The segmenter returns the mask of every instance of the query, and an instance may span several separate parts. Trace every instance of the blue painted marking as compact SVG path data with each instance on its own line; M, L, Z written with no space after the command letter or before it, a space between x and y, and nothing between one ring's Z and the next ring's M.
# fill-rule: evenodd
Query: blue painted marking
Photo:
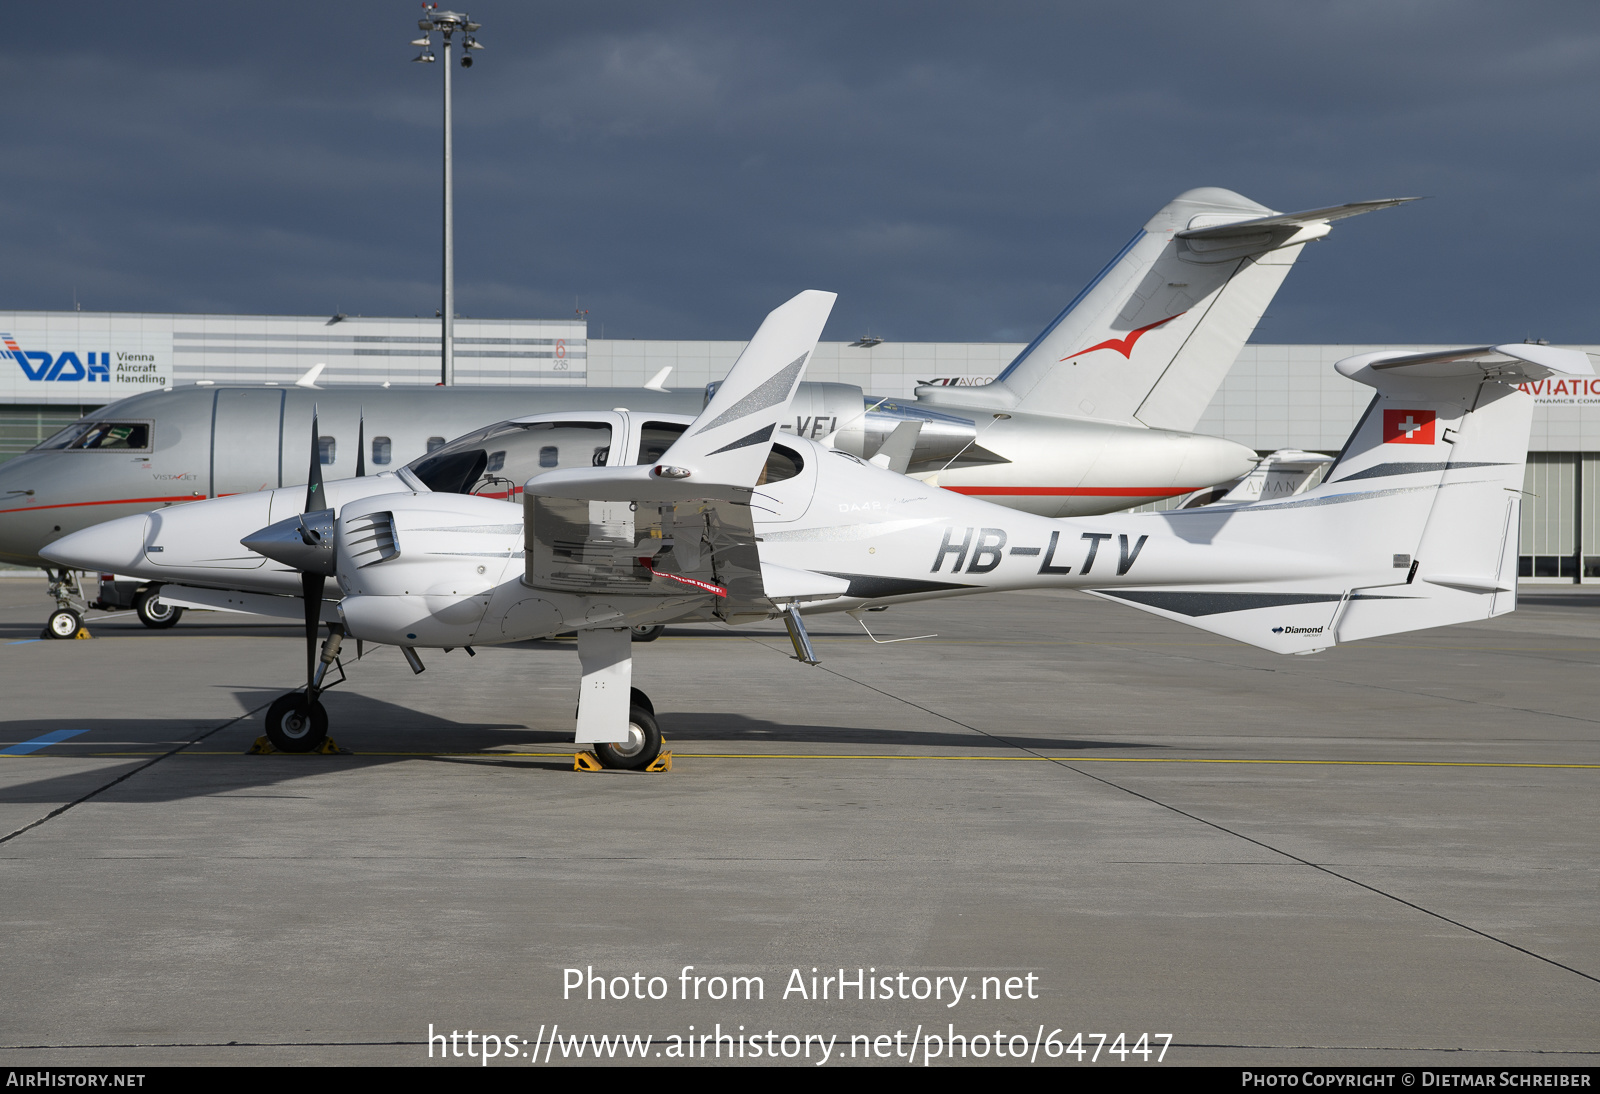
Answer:
M1039 345L1107 275L1147 234L1142 228L1041 333L1004 369L995 382L1003 382Z
M33 639L31 640L20 640L7 643L9 645L29 644L43 641L40 639Z
M31 740L19 743L0 750L0 756L13 755L17 756L30 754L51 745L87 732L87 730L59 730L42 735Z

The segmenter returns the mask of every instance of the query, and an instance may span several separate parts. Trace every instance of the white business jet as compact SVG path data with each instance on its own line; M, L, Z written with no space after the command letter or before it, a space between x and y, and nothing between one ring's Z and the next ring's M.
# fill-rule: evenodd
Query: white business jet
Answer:
M630 627L671 622L785 620L799 661L816 663L801 613L868 610L894 603L995 590L1070 587L1280 653L1304 653L1371 636L1493 617L1515 608L1516 534L1532 401L1514 385L1551 376L1592 376L1585 354L1521 343L1418 355L1366 354L1338 362L1338 372L1378 392L1336 463L1318 487L1286 499L1150 513L1050 519L932 486L802 438L774 439L835 296L807 290L771 313L712 400L698 416L611 412L527 416L477 431L402 472L286 490L216 499L102 524L57 541L46 552L58 564L136 574L159 563L171 595L191 604L306 617L308 687L282 696L268 712L267 734L282 750L307 751L325 740L328 719L317 697L345 637L399 646L417 672L420 649L516 642L576 630L582 680L575 738L612 767L645 767L662 742L649 699L631 685ZM524 505L473 494L489 473L524 483ZM314 654L319 619L330 629L319 661ZM323 600L325 578L336 578L342 600Z

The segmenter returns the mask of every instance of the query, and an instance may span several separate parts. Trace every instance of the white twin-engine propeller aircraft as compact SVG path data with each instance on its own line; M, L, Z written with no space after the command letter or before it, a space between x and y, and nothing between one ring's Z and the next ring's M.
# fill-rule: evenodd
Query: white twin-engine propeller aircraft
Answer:
M1593 375L1584 353L1521 343L1421 355L1367 354L1338 362L1337 370L1378 393L1322 484L1289 499L1091 518L1044 518L947 491L800 438L773 439L836 297L807 290L771 313L714 397L698 416L609 412L521 417L467 435L401 472L299 488L209 500L102 524L57 541L45 553L61 565L160 575L173 603L297 616L305 604L308 686L279 698L268 714L268 735L281 750L311 750L327 736L327 717L317 697L345 637L400 646L415 671L422 671L416 650L514 642L576 631L582 679L575 737L611 767L646 767L662 746L649 699L631 685L630 627L680 621L786 621L799 661L815 663L801 613L868 610L894 603L1002 589L1071 587L1280 653L1306 653L1359 638L1491 617L1515 608L1517 526L1532 402L1515 384L1551 376ZM492 477L525 484L523 505L473 494ZM335 577L342 600L323 600L325 578ZM330 629L319 660L315 645L319 619Z

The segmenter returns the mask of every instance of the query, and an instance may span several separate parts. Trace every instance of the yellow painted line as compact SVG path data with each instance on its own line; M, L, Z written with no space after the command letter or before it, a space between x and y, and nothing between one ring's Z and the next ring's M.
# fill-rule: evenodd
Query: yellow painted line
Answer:
M673 750L674 757L681 759L802 760L873 760L882 761L931 760L954 761L1164 764L1220 764L1245 765L1321 766L1600 770L1600 764L1499 762L1254 759L1159 757L941 755L923 754L798 754L762 753L687 753ZM358 751L350 754L363 757L549 758L572 759L573 752L519 752L499 751L477 752L429 751ZM10 757L17 759L48 758L110 758L161 755L161 752L100 752L69 755ZM185 750L174 754L180 756L242 756L246 754L233 750Z

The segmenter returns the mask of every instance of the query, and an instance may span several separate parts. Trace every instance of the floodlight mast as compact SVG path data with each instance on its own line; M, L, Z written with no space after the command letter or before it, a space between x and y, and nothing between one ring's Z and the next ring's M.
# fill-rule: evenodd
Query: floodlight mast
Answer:
M453 204L451 47L453 33L460 31L464 33L462 67L472 67L472 51L483 48L473 35L481 27L465 13L438 10L438 3L423 3L424 12L417 25L424 35L411 43L423 47L423 52L413 60L420 63L434 63L430 34L435 30L441 33L443 48L444 105L443 168L443 215L441 341L441 384L447 387L454 384L453 337L454 306L453 265Z

